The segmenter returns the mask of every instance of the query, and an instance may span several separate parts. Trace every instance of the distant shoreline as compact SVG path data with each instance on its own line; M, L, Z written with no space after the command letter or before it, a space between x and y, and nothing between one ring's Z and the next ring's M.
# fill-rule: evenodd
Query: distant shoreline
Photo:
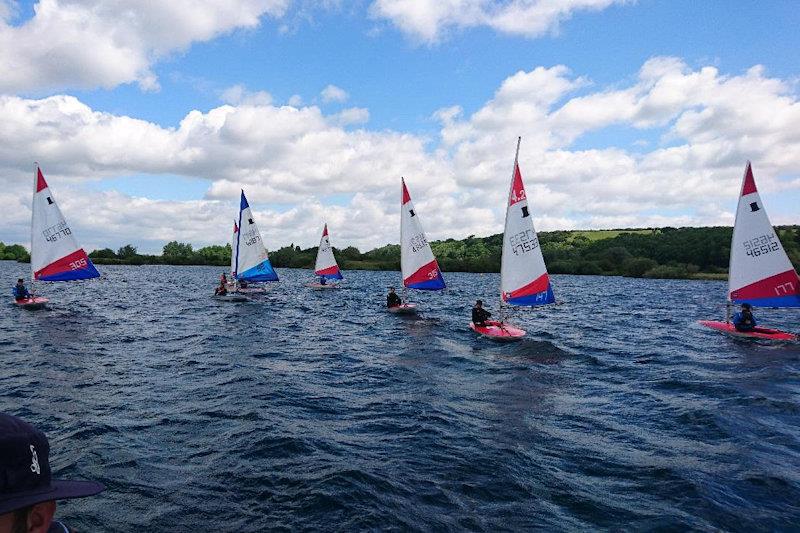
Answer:
M600 275L661 279L726 280L732 235L732 227L690 227L678 228L664 227L660 228L635 228L604 230L578 230L539 232L538 239L549 274ZM212 245L195 250L191 244L173 241L166 244L161 255L139 254L134 246L126 245L115 251L108 248L93 251L88 255L97 265L137 265L212 266L230 268L231 245ZM431 247L443 272L495 273L500 271L503 235L496 234L491 236L431 241ZM389 244L363 253L351 246L340 249L334 248L334 253L342 270L400 271L400 245ZM312 269L315 262L317 247L303 249L292 244L270 252L269 257L273 267ZM795 268L800 267L800 225L775 226L775 231ZM28 252L20 245L5 246L0 242L0 259L29 260Z

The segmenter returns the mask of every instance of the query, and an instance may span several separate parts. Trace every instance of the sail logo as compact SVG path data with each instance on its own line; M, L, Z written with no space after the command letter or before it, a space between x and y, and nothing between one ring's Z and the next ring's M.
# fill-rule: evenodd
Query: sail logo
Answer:
M794 283L788 282L783 284L775 286L775 292L777 296L791 295L795 294L795 288Z
M36 451L34 445L30 445L30 449L32 456L32 464L29 466L32 472L37 474L41 474L40 466L38 460L38 456Z

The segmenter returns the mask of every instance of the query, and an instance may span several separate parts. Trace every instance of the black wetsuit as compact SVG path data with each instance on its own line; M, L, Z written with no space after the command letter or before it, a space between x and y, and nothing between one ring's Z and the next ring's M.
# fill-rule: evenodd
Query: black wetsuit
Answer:
M481 307L482 308L476 307L472 307L472 322L477 325L481 325L485 324L486 320L491 317L491 313Z
M400 306L402 302L399 296L395 293L389 293L387 296L387 307L393 307Z

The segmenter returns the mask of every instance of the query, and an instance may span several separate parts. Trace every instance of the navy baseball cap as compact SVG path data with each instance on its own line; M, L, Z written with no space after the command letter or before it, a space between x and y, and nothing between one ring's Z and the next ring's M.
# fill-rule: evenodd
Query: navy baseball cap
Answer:
M53 500L78 498L97 494L106 488L100 483L91 481L52 480L49 462L49 444L45 434L19 418L0 412L0 515L39 503Z

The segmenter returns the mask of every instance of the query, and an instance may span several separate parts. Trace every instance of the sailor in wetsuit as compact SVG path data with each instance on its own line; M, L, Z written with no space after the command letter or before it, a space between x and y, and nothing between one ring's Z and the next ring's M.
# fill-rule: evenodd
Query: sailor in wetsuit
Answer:
M16 285L12 289L15 300L18 301L29 299L31 296L30 294L24 285L24 281L23 278L19 278Z
M482 300L476 300L475 306L472 309L472 322L477 326L486 326L486 320L491 317L491 313L486 310L482 307Z
M319 284L324 286L325 285L327 284L327 279L324 277L326 276L320 276L319 280Z
M751 305L747 303L743 303L741 307L741 311L734 314L733 319L733 323L736 330L744 332L753 331L757 324L751 310Z
M400 298L396 293L394 288L391 287L387 296L387 307L391 308L400 306L402 302Z

